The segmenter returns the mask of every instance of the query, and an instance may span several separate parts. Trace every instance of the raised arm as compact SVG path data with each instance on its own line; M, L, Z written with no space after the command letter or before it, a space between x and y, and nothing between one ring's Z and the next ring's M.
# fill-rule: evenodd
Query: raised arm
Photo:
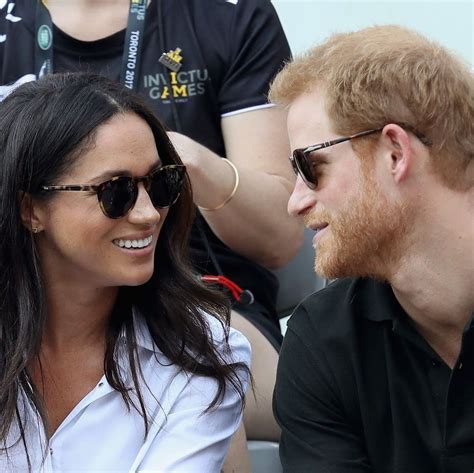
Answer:
M284 112L275 108L265 108L242 113L222 118L222 124L227 157L235 164L239 174L239 185L233 198L220 210L201 212L217 236L232 249L269 268L275 268L283 265L292 258L302 243L303 228L301 222L287 215L287 203L294 183L294 179L288 159L289 148L286 133ZM195 202L199 207L214 208L226 200L232 191L235 181L235 174L231 167L210 150L183 135L171 133L171 137L187 167L192 182Z

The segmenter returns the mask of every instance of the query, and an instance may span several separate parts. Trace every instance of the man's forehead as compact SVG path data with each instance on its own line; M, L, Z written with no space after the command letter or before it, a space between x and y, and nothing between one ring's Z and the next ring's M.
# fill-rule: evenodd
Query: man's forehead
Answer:
M325 106L325 95L323 90L313 90L313 91L301 94L292 101L288 109L287 126L291 147L293 149L301 147L305 147L320 141L324 141L330 138L332 134L329 118L326 113Z

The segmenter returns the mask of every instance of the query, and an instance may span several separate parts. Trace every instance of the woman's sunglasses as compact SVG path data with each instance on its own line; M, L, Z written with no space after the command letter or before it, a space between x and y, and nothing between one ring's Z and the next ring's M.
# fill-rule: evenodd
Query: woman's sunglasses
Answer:
M168 208L174 204L179 197L186 170L185 165L166 165L156 169L146 176L137 177L121 176L114 177L98 185L66 185L42 186L42 191L92 191L96 192L102 212L108 217L114 219L121 218L128 214L135 204L138 196L138 183L143 182L145 188L149 195L151 201L155 208Z

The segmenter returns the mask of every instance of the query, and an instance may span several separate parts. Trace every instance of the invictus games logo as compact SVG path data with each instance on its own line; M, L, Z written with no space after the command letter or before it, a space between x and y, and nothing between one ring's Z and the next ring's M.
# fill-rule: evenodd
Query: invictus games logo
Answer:
M182 66L181 62L183 58L180 54L182 50L179 48L174 49L176 50L171 50L167 53L163 53L161 57L159 58L159 62L169 69L174 72L178 72Z
M145 19L146 1L144 0L131 0L131 11L132 13L137 15L137 20L144 21Z
M47 50L51 47L52 43L52 32L48 25L41 25L38 30L37 39L39 47L43 50Z
M177 102L186 102L194 96L203 95L206 90L206 85L209 79L209 74L207 69L193 69L189 70L182 70L178 72L172 71L166 75L162 73L148 74L143 77L143 85L151 100L160 100L164 103L168 103L173 98Z
M207 69L197 69L182 70L183 62L182 49L178 47L173 50L163 53L157 61L165 66L167 70L165 73L147 74L143 76L143 85L151 100L159 100L163 103L170 103L171 99L177 102L186 102L194 96L206 94L206 85L209 80L209 73Z

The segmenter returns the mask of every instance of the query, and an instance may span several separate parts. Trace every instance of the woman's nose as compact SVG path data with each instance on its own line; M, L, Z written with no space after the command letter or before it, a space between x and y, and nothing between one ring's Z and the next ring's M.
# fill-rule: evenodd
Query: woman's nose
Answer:
M153 204L149 195L142 182L138 183L138 194L137 199L134 206L128 215L130 222L135 223L139 223L156 224L161 219L161 215L159 211Z

